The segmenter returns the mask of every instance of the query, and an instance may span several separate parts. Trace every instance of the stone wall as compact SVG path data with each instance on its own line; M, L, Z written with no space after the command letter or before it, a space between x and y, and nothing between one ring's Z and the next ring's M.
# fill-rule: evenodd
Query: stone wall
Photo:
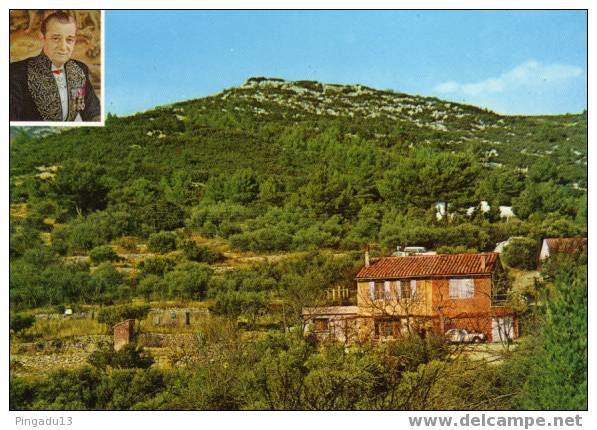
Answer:
M148 317L154 326L172 326L174 327L186 325L192 325L208 316L210 311L206 308L155 308L150 310Z

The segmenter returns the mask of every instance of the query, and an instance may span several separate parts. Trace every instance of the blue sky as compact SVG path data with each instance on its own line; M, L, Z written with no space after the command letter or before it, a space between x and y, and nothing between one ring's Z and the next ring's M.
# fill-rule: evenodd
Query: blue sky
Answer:
M309 79L329 83L363 84L368 86L474 104L507 114L552 114L586 110L587 46L586 12L582 11L107 11L106 16L106 108L108 112L124 115L171 102L210 95L242 83L251 76L278 77L291 80Z

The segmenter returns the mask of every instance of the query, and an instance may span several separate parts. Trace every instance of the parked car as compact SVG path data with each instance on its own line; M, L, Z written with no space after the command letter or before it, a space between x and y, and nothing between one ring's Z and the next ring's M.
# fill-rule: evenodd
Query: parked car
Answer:
M485 342L487 339L485 334L476 332L470 332L464 329L449 329L445 334L446 340L452 343L478 343Z

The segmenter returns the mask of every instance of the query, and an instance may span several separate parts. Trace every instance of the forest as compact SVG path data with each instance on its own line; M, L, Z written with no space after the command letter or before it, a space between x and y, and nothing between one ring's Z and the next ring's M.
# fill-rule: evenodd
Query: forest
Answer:
M10 147L10 274L11 340L34 341L35 314L90 309L107 325L130 315L145 318L149 306L158 303L196 303L209 309L210 317L199 330L201 341L185 354L206 357L199 362L166 370L152 366L151 354L140 345L117 352L99 348L83 367L32 378L12 377L11 409L586 409L586 262L554 262L522 297L521 313L529 333L499 366L455 359L441 339L409 339L391 344L358 346L318 345L299 331L301 307L324 302L331 287L354 288L354 275L362 264L362 247L369 244L373 255L389 255L399 246L418 245L444 253L492 251L498 242L518 238L502 260L513 271L534 271L541 238L587 236L587 113L552 116L503 116L475 107L364 87L251 78L243 85L210 97L182 102L125 117L109 115L104 128L77 128L43 135L12 127Z

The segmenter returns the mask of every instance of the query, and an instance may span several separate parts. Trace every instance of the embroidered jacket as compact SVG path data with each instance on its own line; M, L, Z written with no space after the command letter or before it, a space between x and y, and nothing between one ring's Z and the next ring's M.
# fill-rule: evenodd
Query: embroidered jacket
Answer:
M62 105L57 84L51 70L51 61L43 52L37 56L10 64L10 97L9 101L10 121L63 121ZM83 121L99 121L101 113L100 104L89 79L89 69L84 63L71 59L64 64L69 100L69 111L66 117L66 121L74 121L79 113Z

